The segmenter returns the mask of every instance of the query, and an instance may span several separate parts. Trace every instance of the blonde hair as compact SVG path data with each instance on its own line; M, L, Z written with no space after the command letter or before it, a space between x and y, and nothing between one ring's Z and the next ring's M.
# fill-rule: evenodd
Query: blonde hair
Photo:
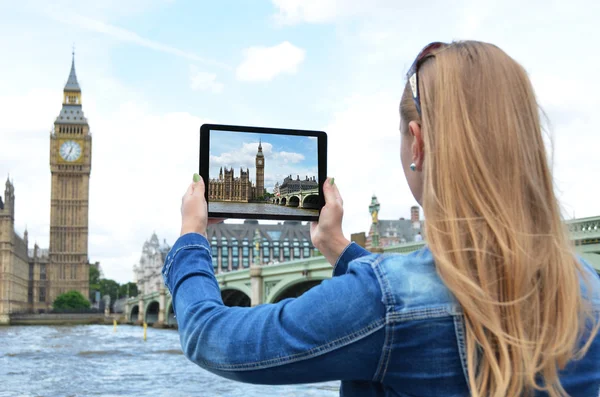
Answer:
M495 45L469 41L452 43L425 60L418 71L422 118L417 114L408 82L400 105L404 126L413 119L422 125L424 145L424 182L422 202L426 219L426 236L440 276L462 306L465 317L468 382L473 396L512 396L532 394L536 390L545 390L552 397L566 395L557 372L572 360L583 356L591 344L600 325L594 317L589 303L581 293L580 283L585 271L578 261L561 217L543 140L538 106L531 83L523 68Z

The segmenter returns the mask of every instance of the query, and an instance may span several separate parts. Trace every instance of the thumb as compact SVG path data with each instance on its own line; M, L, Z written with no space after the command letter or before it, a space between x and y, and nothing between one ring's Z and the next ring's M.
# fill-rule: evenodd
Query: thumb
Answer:
M334 183L334 178L328 178L325 182L323 187L323 191L325 199L325 204L332 204L338 202L341 206L343 203L339 191Z
M203 178L202 178L196 173L195 173L193 178L194 182L192 185L193 190L192 195L197 195L204 196L205 188Z

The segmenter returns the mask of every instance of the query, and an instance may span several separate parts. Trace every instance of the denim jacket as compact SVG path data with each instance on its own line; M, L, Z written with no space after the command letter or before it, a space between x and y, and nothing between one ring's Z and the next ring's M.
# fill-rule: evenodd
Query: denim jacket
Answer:
M229 379L256 384L290 384L341 380L341 396L468 396L465 333L461 307L437 274L431 252L426 248L408 255L372 255L354 243L347 247L335 265L332 278L311 289L298 298L285 299L275 304L265 304L250 308L224 306L218 284L214 276L209 242L202 235L191 233L180 237L167 256L163 270L164 281L171 293L183 351L187 358L208 371ZM600 337L598 335L584 358L569 364L561 374L562 385L572 397L597 397L600 389ZM600 281L590 266L586 265L593 277L593 301L596 315L600 314Z

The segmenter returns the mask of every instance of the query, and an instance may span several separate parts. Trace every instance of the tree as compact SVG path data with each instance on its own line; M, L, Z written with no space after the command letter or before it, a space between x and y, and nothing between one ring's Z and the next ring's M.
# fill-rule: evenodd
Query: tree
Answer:
M119 287L119 297L134 297L138 295L137 284L132 282L127 282L129 283L124 284Z
M106 295L109 295L111 299L111 305L118 299L119 295L119 290L120 286L117 282L111 279L99 279L99 289L102 298Z
M76 291L69 291L58 296L55 300L53 304L53 309L90 309L90 303L80 292Z
M100 290L100 283L99 285L100 277L100 272L98 268L99 267L93 266L93 265L89 267L89 297L90 301L94 301L95 292Z

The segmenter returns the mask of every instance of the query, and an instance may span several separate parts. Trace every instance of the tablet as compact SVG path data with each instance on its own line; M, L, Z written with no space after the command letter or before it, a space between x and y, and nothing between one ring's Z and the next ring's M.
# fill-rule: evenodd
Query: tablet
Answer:
M208 216L212 218L229 218L316 221L325 202L322 189L327 175L326 161L327 157L327 136L325 132L303 130L209 124L203 124L200 129L200 151L199 172L206 186L205 195L208 205Z

